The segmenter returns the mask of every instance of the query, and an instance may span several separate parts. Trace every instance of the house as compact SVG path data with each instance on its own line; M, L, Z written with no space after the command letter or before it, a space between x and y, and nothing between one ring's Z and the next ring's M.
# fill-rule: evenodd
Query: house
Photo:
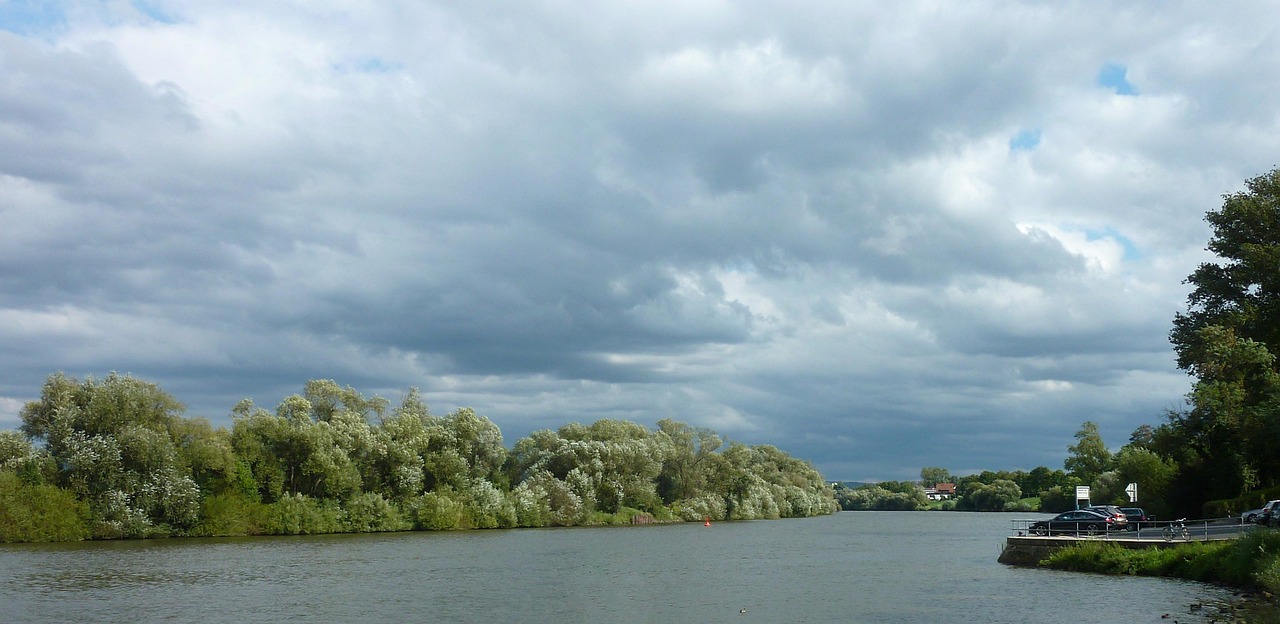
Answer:
M926 497L930 500L947 500L955 497L956 487L955 483L938 483L932 488L925 488Z

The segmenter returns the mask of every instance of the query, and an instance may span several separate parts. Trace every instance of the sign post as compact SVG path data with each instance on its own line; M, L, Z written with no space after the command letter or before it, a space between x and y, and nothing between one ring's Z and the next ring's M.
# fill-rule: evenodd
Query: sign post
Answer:
M1131 503L1135 503L1137 500L1137 482L1132 482L1134 483L1129 483L1125 489L1125 491L1128 496Z
M1090 490L1089 486L1076 486L1076 509L1080 509L1080 501L1084 501L1088 502L1090 497Z

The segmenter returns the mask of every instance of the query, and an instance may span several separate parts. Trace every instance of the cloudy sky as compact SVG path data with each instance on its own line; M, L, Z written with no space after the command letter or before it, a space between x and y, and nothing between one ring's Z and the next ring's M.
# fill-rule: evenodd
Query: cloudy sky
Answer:
M80 378L117 371L158 383L197 415L228 426L231 406L246 396L269 409L316 377L396 400L417 386L437 415L468 405L498 424L509 444L533 430L605 418L682 420L749 444L768 443L812 462L830 479L909 479L933 465L961 474L987 469L1059 468L1082 422L1093 419L1114 449L1137 427L1181 406L1190 381L1176 366L1166 335L1210 234L1202 215L1280 159L1280 35L1274 2L626 2L87 0L0 0L0 429L18 426L20 408L55 370Z

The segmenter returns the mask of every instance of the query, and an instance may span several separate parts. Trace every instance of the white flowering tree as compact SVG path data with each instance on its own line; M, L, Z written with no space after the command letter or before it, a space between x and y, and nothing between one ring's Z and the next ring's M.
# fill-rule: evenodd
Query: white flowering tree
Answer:
M174 433L184 431L183 405L153 384L113 373L101 380L90 378L80 382L60 373L48 377L38 400L23 406L21 432L44 446L56 465L55 482L88 502L100 536L136 536L162 534L191 527L199 520L200 489L191 477L189 458L182 454Z

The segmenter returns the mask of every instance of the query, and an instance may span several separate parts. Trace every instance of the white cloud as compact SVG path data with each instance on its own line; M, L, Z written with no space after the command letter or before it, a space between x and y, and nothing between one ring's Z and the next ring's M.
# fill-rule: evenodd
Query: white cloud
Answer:
M157 3L155 14L84 5L58 29L0 32L0 332L1 397L34 396L46 374L128 372L156 381L198 412L219 419L245 394L268 406L317 376L385 395L420 386L437 411L468 404L497 421L510 440L535 428L605 417L688 420L747 442L770 442L816 462L830 477L911 478L923 464L997 469L1057 464L1086 413L1114 444L1179 401L1188 381L1173 366L1165 336L1186 291L1181 281L1206 255L1203 213L1273 163L1280 143L1273 76L1280 67L1267 7L1057 7L1036 3L853 5L701 2L510 6L499 16L482 6L416 2L245 5L212 1ZM1136 95L1119 95L1096 80L1106 63L1122 64ZM0 417L14 423L19 399L0 399Z
M842 69L838 60L831 57L810 61L789 56L777 40L767 40L752 44L741 44L728 50L713 50L691 47L665 54L646 63L634 80L631 97L658 102L674 100L697 106L705 105L726 113L750 115L782 114L787 115L804 114L807 110L849 105L847 91L842 81Z

